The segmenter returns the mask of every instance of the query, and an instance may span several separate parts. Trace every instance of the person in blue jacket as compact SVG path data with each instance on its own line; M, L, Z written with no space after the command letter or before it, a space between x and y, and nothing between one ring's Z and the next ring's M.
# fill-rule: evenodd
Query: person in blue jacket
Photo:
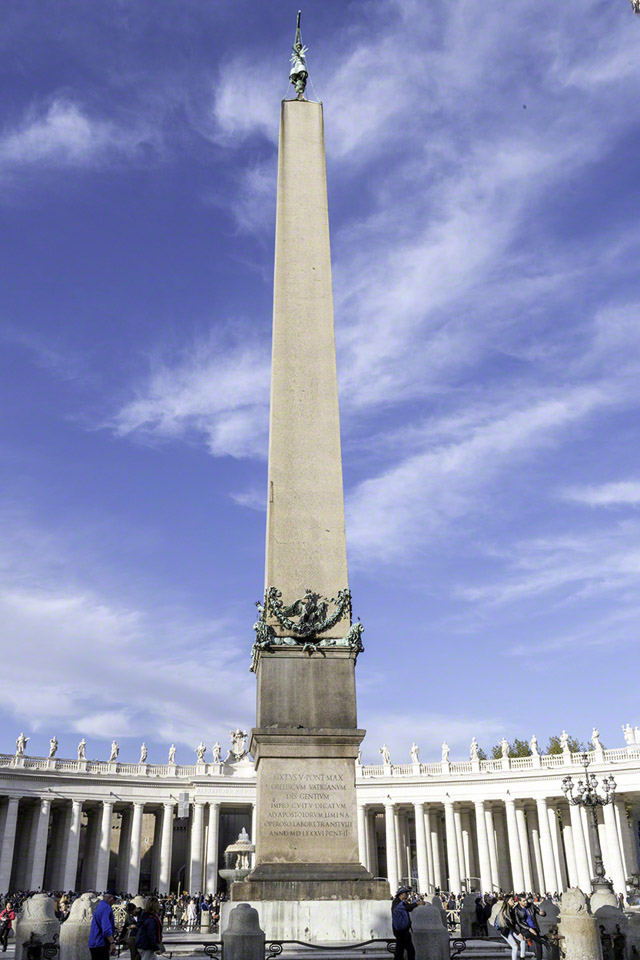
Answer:
M91 925L88 944L92 960L108 960L109 956L116 952L115 941L115 923L112 905L117 897L115 891L109 890L103 895L94 912Z
M411 891L411 887L400 887L392 902L391 910L392 928L396 942L394 960L403 960L404 953L406 952L408 960L415 960L415 951L411 934L411 922L410 913L418 904L408 902L408 896Z

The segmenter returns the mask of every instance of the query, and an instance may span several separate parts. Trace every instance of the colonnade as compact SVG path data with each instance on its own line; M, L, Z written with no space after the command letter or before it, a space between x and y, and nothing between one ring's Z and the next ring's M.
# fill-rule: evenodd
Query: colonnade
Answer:
M594 845L591 825L586 810L557 797L521 799L455 801L448 798L442 803L415 801L410 803L396 802L389 795L383 803L367 803L359 795L358 810L358 832L361 860L376 877L384 869L393 890L402 882L412 882L422 892L432 892L436 889L455 892L503 890L553 892L576 886L589 891L594 873ZM598 809L598 832L606 874L612 879L616 892L626 892L626 878L638 871L638 825L640 817L639 798L618 796L614 803Z
M19 890L105 890L108 886L111 865L111 880L119 891L137 893L140 887L144 814L154 814L148 828L153 834L149 837L150 875L149 888L165 892L171 890L176 804L176 800L121 802L110 795L109 799L85 801L43 797L8 797L0 801L0 892ZM184 821L189 836L184 850L186 862L181 884L183 889L215 893L220 884L218 876L221 801L196 799L190 806L189 819ZM114 825L120 828L114 851ZM113 877L112 852L117 857L116 871ZM255 824L255 804L252 804L252 823Z

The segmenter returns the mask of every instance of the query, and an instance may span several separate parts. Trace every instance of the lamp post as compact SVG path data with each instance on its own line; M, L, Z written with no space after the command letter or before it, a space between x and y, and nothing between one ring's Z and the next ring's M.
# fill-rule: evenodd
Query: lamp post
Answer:
M566 776L562 782L562 788L568 802L576 806L584 806L590 815L593 828L592 832L595 867L595 876L592 880L592 892L608 890L613 892L612 882L606 879L598 830L597 813L598 807L613 803L615 797L616 783L613 777L604 777L602 781L604 796L599 796L597 792L598 781L594 774L589 774L588 769L591 761L587 753L583 753L581 760L584 769L584 779L579 779L577 783L577 796L573 796L574 786L572 776Z

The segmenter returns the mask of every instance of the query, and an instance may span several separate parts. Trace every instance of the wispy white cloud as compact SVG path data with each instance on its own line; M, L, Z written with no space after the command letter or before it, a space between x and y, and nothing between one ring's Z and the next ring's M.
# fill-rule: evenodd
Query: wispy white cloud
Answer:
M6 128L0 135L0 170L14 172L24 166L87 167L101 166L115 159L131 158L142 145L158 136L145 125L126 126L114 120L91 115L81 104L67 97L54 97L49 103L32 107L15 128Z
M264 457L266 453L270 370L267 344L256 345L236 339L230 344L219 335L186 348L176 360L157 358L151 361L150 372L142 376L133 399L125 402L109 423L117 435L147 438L172 439L196 438L204 440L213 455L240 457Z
M266 511L266 494L265 490L260 490L253 488L249 490L231 493L232 500L239 506L262 512Z
M561 492L564 499L592 506L640 506L640 481L627 481L613 482L600 485L570 487Z

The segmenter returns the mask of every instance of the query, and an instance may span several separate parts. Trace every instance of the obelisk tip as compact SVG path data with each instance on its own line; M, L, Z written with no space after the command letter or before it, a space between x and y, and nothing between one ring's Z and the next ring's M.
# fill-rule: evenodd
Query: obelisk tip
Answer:
M301 11L298 11L296 32L291 59L290 81L295 87L298 99L304 99L304 95L308 74L305 56L308 49L302 43L300 26L301 18Z

